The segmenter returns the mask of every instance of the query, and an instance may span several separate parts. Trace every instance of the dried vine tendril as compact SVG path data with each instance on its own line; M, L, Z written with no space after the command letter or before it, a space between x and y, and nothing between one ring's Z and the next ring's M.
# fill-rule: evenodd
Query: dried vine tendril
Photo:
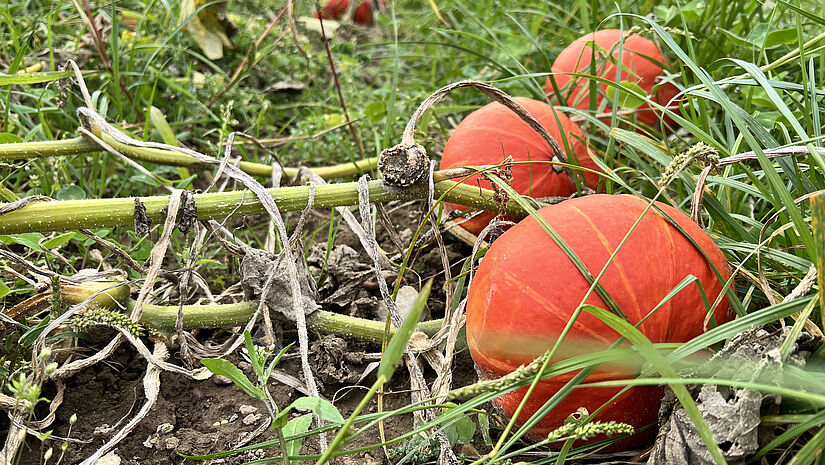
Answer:
M450 84L439 89L424 100L410 119L403 133L401 143L389 148L384 149L379 156L378 169L386 186L401 188L409 187L424 179L429 171L430 160L425 148L415 142L414 137L415 126L426 111L450 92L463 87L474 87L493 100L504 105L515 113L541 136L547 142L554 154L552 161L559 163L567 163L569 159L558 143L540 123L520 104L513 99L510 95L495 87L479 81L468 80ZM578 184L579 177L568 168L554 165L554 170L558 173L564 171L573 182Z

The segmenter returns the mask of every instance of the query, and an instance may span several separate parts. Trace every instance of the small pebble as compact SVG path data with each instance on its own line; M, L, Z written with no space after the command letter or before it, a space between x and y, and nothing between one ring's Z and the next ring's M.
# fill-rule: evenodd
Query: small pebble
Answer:
M247 362L243 361L242 361L237 364L237 367L247 374L251 374L253 370L253 368L251 364Z
M167 434L173 431L175 426L170 423L164 423L157 426L156 432L160 434Z
M261 419L262 415L260 414L250 414L246 416L245 416L242 421L243 424L248 426L252 425L256 423Z
M96 463L96 465L121 465L121 458L113 451L99 459Z
M239 418L238 414L232 414L229 418L228 420L229 422L233 422Z
M249 405L243 404L245 405L241 405L239 410L241 414L245 416L254 413L256 413L259 409L251 405Z
M214 375L212 378L213 383L220 386L230 385L234 382L228 377L221 375Z

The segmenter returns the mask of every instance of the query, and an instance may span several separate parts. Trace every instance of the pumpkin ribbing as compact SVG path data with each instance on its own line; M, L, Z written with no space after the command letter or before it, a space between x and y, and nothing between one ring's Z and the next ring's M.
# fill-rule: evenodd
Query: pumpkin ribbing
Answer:
M590 286L561 249L533 218L528 218L503 234L484 256L469 290L466 320L468 346L478 367L488 378L498 378L529 362L553 345ZM655 210L651 209L645 215L606 271L600 282L632 324L638 323L687 275L698 277L711 303L720 294L722 285L704 257L691 242ZM591 195L541 209L539 213L575 252L595 277L600 272L610 255L644 210L647 202L632 196ZM652 342L684 342L702 333L706 307L695 283L683 290L660 308L639 327ZM658 386L632 389L602 412L597 419L623 421L639 427L655 422L662 392ZM565 418L579 407L586 407L592 413L620 389L591 388L575 390L531 430L530 436L538 439L564 423ZM564 343L569 350L603 350L620 336L592 314L581 313ZM719 249L701 228L676 209L657 202L659 207L682 227L707 255L724 278L729 276L727 262ZM575 374L571 373L539 382L519 420L524 421ZM632 368L602 367L589 377L587 381L633 377L636 373ZM495 401L511 416L524 395L526 387L500 397ZM730 320L728 303L726 298L714 313L717 323ZM603 308L609 308L597 294L592 293L586 303ZM634 441L624 441L623 446L634 445Z

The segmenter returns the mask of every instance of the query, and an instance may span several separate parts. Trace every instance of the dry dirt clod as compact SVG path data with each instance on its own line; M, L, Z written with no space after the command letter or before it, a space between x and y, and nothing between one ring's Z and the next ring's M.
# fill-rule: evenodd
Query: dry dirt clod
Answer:
M164 423L159 425L158 426L156 432L159 434L166 434L170 433L174 430L174 426L170 423Z
M258 410L258 408L253 406L244 404L240 406L239 412L243 415L245 416L256 413Z
M210 452L215 440L215 435L211 434L205 434L197 430L186 428L180 430L177 434L181 442L178 449L182 454L201 455Z
M180 441L181 440L176 437L172 436L171 437L165 438L163 442L163 445L166 450L171 450L175 449L180 445Z
M242 361L238 363L237 367L246 374L249 375L253 374L253 368L251 364L248 362Z
M143 446L150 449L154 448L158 443L159 441L159 437L157 433L153 433L143 442Z
M118 455L113 451L108 454L104 456L97 461L97 465L120 465L122 461L119 455Z

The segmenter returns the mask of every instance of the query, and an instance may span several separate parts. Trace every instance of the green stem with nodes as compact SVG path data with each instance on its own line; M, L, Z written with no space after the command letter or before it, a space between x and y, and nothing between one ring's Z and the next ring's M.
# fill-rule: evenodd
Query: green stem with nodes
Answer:
M78 137L71 139L53 141L0 144L0 162L5 162L42 157L75 155L101 151L106 151L93 141L85 137ZM141 147L124 144L105 134L100 133L99 137L106 143L123 154L134 160L172 166L194 168L208 166L191 156L178 152L148 147ZM377 165L377 156L353 162L311 169L324 179L354 175L373 170ZM242 170L253 176L268 177L272 174L272 166L268 165L245 161L241 161L238 166ZM298 168L284 168L284 174L291 177L297 176Z
M182 328L186 330L201 328L226 328L246 324L256 311L259 305L258 301L245 301L237 303L222 304L183 305ZM377 342L381 342L385 336L385 322L354 317L321 310L317 310L307 316L307 327L315 331ZM124 285L115 287L113 282L100 282L94 281L81 284L62 284L61 289L62 298L66 303L74 305L84 301L102 289L107 289L107 293L98 295L88 303L93 308L100 308L104 310L115 310L115 306L122 305L130 312L134 309L135 301L129 297L128 287ZM174 332L179 307L175 305L168 306L149 304L144 304L140 324L157 331ZM25 314L30 314L47 308L52 300L51 293L46 291L5 312L9 317L18 318ZM440 331L442 324L442 319L419 322L415 329L431 337ZM459 340L458 348L466 347L466 341ZM395 335L395 328L390 328L389 336Z
M82 154L100 151L102 150L96 143L84 137L77 137L77 138L53 141L35 142L12 143L0 145L0 161L7 162L35 158L55 156L62 156Z
M133 225L135 204L134 198L80 200L32 202L23 207L0 216L0 234L98 228ZM225 218L230 215L246 215L265 212L252 191L230 191L194 195L198 220ZM464 206L494 211L500 207L493 201L493 191L450 181L442 181L435 184L435 196L444 195L445 201ZM358 204L357 182L315 186L314 208L327 208ZM372 202L381 202L426 198L427 190L423 188L389 189L380 181L370 181L369 186L369 197ZM309 196L309 186L270 189L269 193L282 211L296 211L306 208ZM146 207L146 214L155 222L162 221L165 216L164 209L170 200L167 195L138 198ZM528 212L514 199L510 199L506 206L506 214L517 217L524 217Z
M229 327L243 325L249 320L258 308L258 302L247 301L233 304L183 305L183 329L218 327ZM307 326L311 330L378 342L383 341L385 325L383 322L359 318L321 310L317 310L307 316ZM170 332L175 330L175 324L178 312L178 306L168 306L144 304L140 323L160 331ZM419 323L415 328L431 337L441 329L442 320L431 320ZM125 304L130 312L136 302L130 298ZM391 328L390 335L395 334L395 329Z

